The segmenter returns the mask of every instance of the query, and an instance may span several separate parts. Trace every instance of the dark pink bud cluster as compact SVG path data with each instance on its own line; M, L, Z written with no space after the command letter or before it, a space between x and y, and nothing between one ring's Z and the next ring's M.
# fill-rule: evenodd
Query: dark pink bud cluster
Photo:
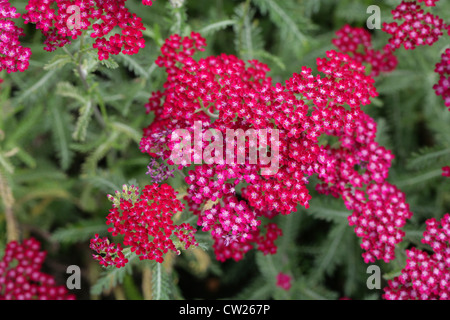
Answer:
M150 176L151 181L155 183L159 183L166 180L167 178L172 177L173 177L175 169L170 169L166 164L162 163L162 164L157 161L157 160L153 158L147 167L148 169L149 170L145 173Z
M0 262L0 300L75 300L75 296L68 293L66 286L58 286L52 276L42 272L41 269L46 257L46 252L41 250L41 245L35 238L29 238L20 243L16 241L9 242L6 247L4 256Z
M426 221L426 231L424 232L422 242L431 246L433 253L431 254L413 247L406 251L408 259L405 267L402 271L400 276L396 277L388 282L388 287L384 288L385 293L383 297L388 300L450 300L450 214L447 214L439 221L433 218Z
M446 49L446 51L442 54L440 62L436 63L435 72L439 74L439 79L438 83L433 86L433 90L434 89L437 95L442 97L446 106L450 109L450 76L449 78L450 72L450 49Z
M394 20L402 20L401 24L396 22L388 23L383 23L383 30L392 36L389 40L389 43L394 50L399 48L403 45L405 49L414 49L418 46L427 45L432 46L443 34L443 30L447 29L448 27L440 17L429 12L425 13L421 6L415 2L402 1L392 12Z
M346 25L336 32L337 38L332 39L332 43L337 47L340 52L350 55L354 60L363 63L367 63L370 67L370 75L374 77L378 76L382 72L390 72L394 70L398 64L398 60L392 51L391 47L387 45L381 50L375 50L372 45L372 41L370 32L364 28L356 27L351 27L350 25Z
M123 247L119 244L110 243L106 238L100 239L97 234L91 241L91 248L99 253L93 256L104 266L113 265L119 268L125 265L128 261L123 252L127 248L139 256L140 260L154 260L160 263L164 261L164 255L170 250L179 254L178 246L185 248L198 245L194 237L195 229L188 224L174 225L172 218L174 214L183 210L183 205L176 197L176 193L171 186L164 184L160 186L155 184L145 186L140 195L138 187L133 186L129 187L125 186L121 193L117 191L115 196L108 196L113 203L113 207L107 217L107 224L111 226L108 230L114 236L123 235Z
M140 148L141 152L146 153L155 158L165 157L165 159L169 157L171 152L167 145L171 139L171 132L177 128L176 123L169 120L163 120L161 121L155 121L148 127L143 129L143 137L140 142Z
M16 8L11 6L8 0L0 0L0 71L5 70L9 73L20 71L21 72L25 71L28 67L31 54L31 49L20 46L19 37L25 36L23 28L17 27L12 19L16 19L20 17L20 13L16 13Z
M446 166L442 168L442 176L446 177L450 177L450 166Z
M289 275L282 272L280 272L277 276L276 281L276 286L277 286L287 291L290 290L290 289L292 285L292 277Z
M115 55L122 53L131 55L136 53L145 46L142 30L145 30L140 18L129 12L125 6L126 0L78 0L74 1L66 0L30 0L26 7L27 13L23 15L26 23L32 23L36 24L36 28L40 30L46 38L44 43L47 47L43 48L48 51L53 51L58 47L62 47L79 36L92 25L94 31L90 36L96 39L93 45L94 48L98 49L98 56L100 60L108 59L110 54ZM116 26L121 29L121 33L110 34ZM151 5L151 1L149 2L144 0L144 4Z
M192 121L202 121L208 118L205 114L197 113L190 119L178 120L180 119L162 119L156 116L155 121L147 127L143 129L143 137L140 142L140 148L141 152L149 154L151 157L158 158L169 159L170 164L172 164L169 158L172 152L174 144L172 141L172 133L176 130L181 128L190 130L193 136L193 128Z

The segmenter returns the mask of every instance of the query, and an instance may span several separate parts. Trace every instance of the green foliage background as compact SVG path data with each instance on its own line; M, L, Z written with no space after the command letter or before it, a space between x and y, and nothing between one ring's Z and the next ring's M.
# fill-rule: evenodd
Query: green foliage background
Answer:
M202 33L207 38L208 48L202 55L234 54L246 60L256 58L269 65L274 82L282 82L303 66L315 68L315 59L334 47L330 44L335 32L346 23L365 27L368 5L380 5L382 22L392 22L390 11L401 1L351 0L186 0L182 7L176 9L167 0L156 0L152 7L144 7L139 0L128 0L127 7L141 17L146 26L146 47L134 56L119 55L102 62L98 61L89 37L51 53L43 51L42 36L29 25L23 26L27 35L21 43L33 50L30 67L25 73L0 74L5 81L0 88L0 181L3 201L0 213L0 257L6 244L7 214L13 212L22 238L33 236L39 239L49 254L44 269L55 276L58 283L65 284L67 265L76 264L82 268L82 290L73 290L79 299L178 299L185 298L282 299L337 299L345 296L354 299L381 299L382 290L369 290L366 285L367 265L362 261L359 241L347 221L348 212L341 201L318 195L313 191L314 181L309 185L314 198L309 209L299 208L297 213L276 218L285 235L277 241L279 248L277 255L268 257L251 250L241 262L219 263L215 260L209 235L199 232L202 249L186 251L177 257L172 256L162 265L138 261L130 252L130 263L123 269L103 269L91 257L88 240L96 233L107 235L105 221L110 205L106 195L120 189L122 184L137 184L143 187L150 182L145 173L149 158L140 152L138 146L142 131L153 119L145 113L144 106L152 91L161 90L166 73L154 64L164 39L174 32L186 36L191 30ZM365 110L378 122L378 141L393 151L396 157L388 179L405 192L414 215L406 227L406 237L399 247L396 260L388 264L378 263L383 273L383 286L403 268L405 261L404 249L412 245L425 248L420 242L425 220L432 217L439 218L450 209L450 182L441 176L441 167L450 164L450 114L431 88L438 79L433 67L449 44L449 37L444 37L432 47L419 48L414 51L398 50L399 65L395 72L377 77L376 87L381 95ZM285 291L275 286L276 275L281 271L295 277L291 290ZM442 1L432 11L450 22L450 2ZM388 37L380 30L372 30L375 47L382 48ZM182 193L184 184L179 175L168 182ZM13 4L23 13L27 1L15 0ZM80 69L88 75L80 78ZM182 218L189 219L187 212Z

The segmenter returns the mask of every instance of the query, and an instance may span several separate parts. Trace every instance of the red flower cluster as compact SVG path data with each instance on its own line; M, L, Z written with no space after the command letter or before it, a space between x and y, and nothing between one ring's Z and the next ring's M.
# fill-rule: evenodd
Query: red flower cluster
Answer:
M98 49L98 56L100 60L108 59L110 54L115 55L122 53L131 55L136 53L145 46L142 30L145 30L140 17L130 13L125 6L126 0L78 0L74 1L66 0L30 0L26 7L27 13L23 15L26 23L35 23L37 29L41 30L46 38L44 43L47 47L43 48L48 51L53 51L58 47L62 47L79 36L92 25L94 31L90 36L96 39L93 45L94 48ZM120 27L121 33L110 34L115 27ZM151 5L151 1L142 0L145 5Z
M110 195L110 199L114 204L107 217L107 224L112 226L107 230L114 236L123 235L123 245L139 256L140 260L148 259L163 263L164 255L170 250L179 254L178 247L186 249L198 245L194 237L196 230L188 224L174 225L172 218L175 213L182 211L184 205L176 197L176 193L171 186L164 184L160 186L155 184L145 186L140 195L138 187L132 186L125 186L121 193L117 191L115 197ZM96 235L91 241L91 249L98 252L92 256L104 266L113 265L119 268L124 266L128 261L124 253L124 248L119 244L110 243L106 237L101 239Z
M403 2L393 11L394 19L403 19L404 21L400 26L395 22L388 24L384 24L383 30L393 36L389 41L394 51L403 45L407 49L415 49L416 45L434 44L443 34L443 30L447 29L450 36L450 25L446 24L439 16L435 16L430 13L425 13L418 3L414 2ZM445 106L450 109L450 49L446 49L446 51L442 54L441 59L436 65L435 72L439 74L439 82L433 86L435 93L443 98ZM438 0L418 0L418 2L423 2L427 6L435 6ZM450 176L447 170L448 167L443 167L443 176Z
M202 122L202 137L212 129L224 133L229 129L246 131L267 128L271 141L277 140L279 169L271 175L262 175L263 165L251 163L247 155L243 164L236 161L240 151L236 142L232 143L233 148L210 156L218 161L203 163L199 157L212 146L213 141L197 141L188 160L180 164L180 168L197 163L185 181L189 184L187 201L191 210L199 217L198 224L206 231L210 230L215 240L214 246L217 258L222 261L229 258L240 259L259 239L260 217L265 216L271 218L279 214L294 213L298 204L307 207L310 196L306 186L309 176L317 174L324 183L318 186L319 191L342 197L354 213L351 224L356 226L357 235L364 238L364 248L367 252L366 261L381 259L388 261L393 258L393 246L404 237L400 230L410 213L404 201L404 195L386 182L392 154L375 143L376 124L361 110L361 106L369 104L371 97L377 96L372 76L366 76L364 66L343 53L329 51L326 58L317 58L318 71L323 75L313 75L311 69L304 67L287 80L285 86L279 83L273 86L271 78L267 76L268 67L255 60L245 62L231 55L210 56L197 61L192 58L196 50L203 50L206 41L199 35L193 32L190 37L171 36L162 47L162 55L157 60L158 65L166 68L167 80L164 85L165 91L152 93L145 110L155 112L155 121L145 130L140 149L153 156L157 153L170 162L171 151L176 150L177 141L172 142L169 136L174 129L184 129L193 136L195 132L195 120ZM341 141L338 148L319 144L320 135L338 136ZM220 161L220 154L232 154L233 163ZM258 245L260 250L276 252L271 246ZM240 185L243 201L238 199L235 191ZM216 205L206 210L202 209L210 200ZM253 144L247 136L245 148ZM378 223L382 227L373 229L373 222ZM368 201L358 194L368 194ZM369 219L371 210L378 213ZM258 142L264 142L259 135ZM275 137L275 129L280 134Z
M122 246L119 242L119 244L110 243L107 238L100 238L98 234L95 234L95 236L90 242L90 248L99 254L93 254L93 258L99 261L100 265L106 266L113 265L119 268L124 266L130 261L125 257Z
M396 57L392 52L392 49L390 45L386 45L382 50L373 50L371 35L366 29L357 27L351 27L350 25L346 25L336 32L337 38L332 39L332 43L337 47L340 52L350 55L354 60L363 63L367 63L371 68L370 76L377 77L382 72L388 72L392 71L397 67L398 61Z
M0 262L0 300L74 300L75 296L68 293L66 286L58 286L52 276L41 272L41 269L46 256L46 251L40 251L40 244L35 238L25 239L22 243L14 241L8 243L5 250L5 254Z
M382 26L384 31L392 35L389 41L393 51L403 46L407 49L414 49L419 45L432 45L444 34L443 31L447 30L450 36L450 25L446 24L439 16L429 13L425 13L419 4L415 2L407 2L403 1L396 9L392 11L394 19L403 19L404 21L400 26L395 22L388 24L386 23ZM440 62L437 63L435 71L440 77L439 81L433 88L438 96L442 96L446 106L450 108L450 94L448 74L449 74L449 64L450 50L448 49L443 54ZM434 6L438 0L418 0L418 2L424 2L426 6Z
M274 244L278 237L282 235L282 230L274 223L269 223L263 226L266 230L265 234L262 234L260 228L250 231L245 238L230 234L223 236L219 233L214 233L213 237L214 241L213 248L217 260L223 262L229 259L232 259L236 261L240 261L248 251L252 249L256 245L257 250L261 251L264 255L271 254L275 254L277 251L277 246Z
M450 300L450 214L446 214L441 220L431 219L427 220L426 225L426 231L424 232L422 242L431 246L434 253L430 255L426 252L415 248L406 251L408 257L406 267L402 270L401 275L388 282L388 286L383 290L385 291L384 298L388 300L433 300L437 299L446 300Z
M262 252L263 252L264 255L271 254L276 254L277 250L277 248L274 242L277 238L283 234L281 229L274 223L269 223L264 226L267 230L265 235L263 235L259 233L256 235L256 242L258 246L257 249Z
M405 49L414 49L418 46L425 45L433 45L443 34L443 30L450 28L440 17L427 12L426 14L420 5L414 2L402 1L400 5L395 8L392 12L394 20L404 20L400 25L396 22L388 23L383 23L383 30L392 36L389 42L393 49L398 49L403 45Z
M378 259L382 259L386 262L393 260L395 256L395 246L402 241L405 234L401 229L405 224L407 219L411 218L412 214L409 210L409 206L405 203L405 195L393 185L386 182L383 184L371 184L367 189L368 200L362 191L356 190L353 196L349 190L346 194L347 198L346 204L348 208L354 210L352 215L348 218L350 225L356 225L355 230L357 236L364 238L360 247L367 251L363 255L365 263L373 262Z
M450 71L450 49L446 49L446 50L441 57L441 61L436 64L435 72L439 74L439 82L433 86L433 88L438 96L442 96L444 100L445 105L450 109L450 77L449 79Z
M332 195L343 199L347 208L353 212L348 218L350 225L355 226L355 231L358 236L363 238L361 247L366 251L363 255L365 262L373 262L377 259L384 259L387 263L394 258L395 245L403 239L404 234L401 229L412 214L405 200L405 194L387 182L389 168L394 157L391 152L380 146L374 141L376 134L376 122L365 114L362 118L357 120L355 128L344 133L334 133L340 136L341 147L332 149L328 147L329 157L335 164L330 167L322 179L324 183L317 186L318 192Z
M446 177L450 177L450 166L446 166L442 168L442 176Z
M9 73L18 71L23 72L28 68L31 54L31 49L20 46L19 37L25 36L23 28L17 27L12 19L16 19L20 17L20 13L16 13L16 8L11 6L8 0L0 0L0 71L5 70Z
M365 193L354 188L346 189L344 199L348 208L355 211L349 218L350 224L358 224L355 230L358 235L363 236L362 249L373 248L363 254L366 262L373 261L377 258L382 258L387 262L393 258L395 244L401 241L404 235L403 231L399 230L412 215L404 199L404 194L395 187L386 183L373 185L368 190L368 202ZM414 248L406 252L410 259L406 269L401 276L391 281L384 297L388 299L448 299L447 283L450 277L448 266L444 267L443 261L449 262L450 258L443 258L443 252L450 253L449 249L443 250L444 246L442 242L448 234L448 214L443 218L443 231L437 235L436 220L431 220L427 223L429 227L429 234L425 235L424 243L430 244L440 250L436 255L438 261L429 258L427 254ZM386 52L392 53L403 45L407 49L414 49L419 45L433 45L443 34L443 30L450 28L439 17L423 11L417 3L404 1L393 11L394 19L404 19L403 23L399 26L396 22L389 24L384 24L383 30L393 36L385 48ZM339 38L332 41L343 52L350 53L359 61L365 61L365 48L370 46L370 34L363 29L353 28L346 26L341 30L337 32ZM448 78L449 70L450 52L448 48L434 70L440 75L439 83L434 86L437 95L441 95L445 102L446 106L450 107L450 83ZM357 164L376 168L373 174L383 177L387 177L387 170L393 156L379 148L378 159L384 159L378 166L366 160ZM345 174L353 175L354 169L346 164L352 163L354 155L361 156L360 150L354 150L342 155L348 158L341 162L345 164L339 171ZM356 187L359 182L364 180L364 176L352 176L352 180L345 182ZM323 185L319 190L336 195L340 193L333 189ZM437 1L433 0L418 0L428 6L434 6ZM444 167L442 176L450 176L450 167ZM375 153L365 150L364 155L373 154L369 157L374 157ZM386 69L391 71L395 68L393 64ZM360 133L364 132L363 126L358 126ZM353 142L349 145L355 147L358 143ZM372 144L372 151L376 149ZM374 122L371 127L375 126Z
M292 282L292 278L290 275L280 272L277 276L277 280L276 285L281 288L287 291L291 288L292 285L291 280Z

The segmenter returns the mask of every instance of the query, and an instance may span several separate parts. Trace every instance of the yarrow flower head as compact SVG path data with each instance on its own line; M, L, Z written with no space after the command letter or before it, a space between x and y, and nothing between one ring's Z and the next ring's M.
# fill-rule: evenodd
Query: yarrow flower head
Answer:
M404 233L401 229L412 214L406 201L405 194L386 181L393 157L392 153L374 141L376 130L376 122L365 114L357 123L354 129L347 131L343 134L339 134L341 145L335 148L328 148L329 157L334 160L334 166L330 166L322 179L323 183L316 186L318 193L329 194L343 199L348 210L353 212L348 218L350 226L354 226L357 236L362 238L361 247L365 250L363 256L366 263L381 259L389 263L394 257L395 246L403 239Z
M438 16L424 11L417 2L402 1L392 12L394 20L403 20L400 24L396 22L388 23L383 23L383 30L392 36L389 40L389 43L394 50L399 48L403 45L406 50L414 49L418 46L427 45L432 46L444 33L442 32L450 27ZM432 4L428 0L427 3Z
M446 166L442 168L442 176L446 177L450 177L450 166Z
M367 63L370 67L370 75L374 77L378 76L382 72L392 72L397 66L398 60L393 53L390 45L386 45L382 50L375 50L372 45L372 41L370 32L364 28L352 27L350 25L346 25L336 32L337 38L332 39L332 43L337 47L340 52L350 55L354 60L363 63Z
M197 122L201 123L201 137L212 129L225 134L229 129L242 131L263 129L268 131L264 146L268 147L267 141L276 141L279 148L277 171L271 175L262 175L263 164L251 162L245 152L244 163L236 161L239 150L237 143L232 144L233 150L216 150L203 162L202 156L213 144L215 140L188 141L191 146L187 159L179 163L179 170L194 164L185 180L189 186L185 199L191 211L199 217L198 224L205 231L210 231L215 241L214 246L217 260L222 261L230 258L238 260L256 244L256 248L266 253L277 252L273 241L282 233L275 223L261 225L261 217L271 218L280 214L285 215L295 213L299 204L308 208L311 197L306 186L311 175L316 174L324 182L316 187L319 192L341 197L355 214L349 222L363 241L366 262L381 259L388 261L394 258L393 248L404 236L400 229L411 214L402 193L386 182L393 155L375 142L377 124L361 110L377 95L373 77L367 74L364 66L349 55L332 50L326 53L326 58L317 58L317 76L310 68L304 67L283 83L274 84L267 74L270 68L256 60L245 62L232 55L210 56L197 61L193 57L195 52L203 50L206 42L198 33L192 33L190 37L171 36L162 47L156 63L166 69L167 79L163 91L153 92L145 111L155 113L155 120L144 132L140 147L142 151L152 156L160 153L169 164L173 151L179 151L180 141L170 139L166 130L184 129L191 136L195 135ZM339 146L318 145L320 135L337 136L340 142ZM220 161L220 155L231 155L232 162ZM260 236L263 227L267 228L267 239ZM244 139L246 149L252 142L248 139ZM238 196L236 190L240 183L242 187ZM371 210L376 210L377 216L371 217ZM373 228L374 223L380 224L381 228Z
M277 276L277 280L276 285L281 288L287 291L290 290L290 289L292 285L292 278L290 275L280 272Z
M31 56L31 50L20 45L19 38L20 37L25 35L23 28L17 27L12 19L16 19L20 17L20 13L16 13L16 8L11 6L8 0L0 0L0 71L5 70L9 73L20 71L21 72L25 71L29 65L29 60Z
M23 16L25 23L34 23L46 38L44 50L52 51L69 43L77 38L92 25L94 31L90 36L96 40L92 46L98 50L99 60L108 59L111 54L116 55L120 53L131 55L135 54L145 46L142 30L145 30L140 18L125 7L126 0L29 0L26 8L27 12ZM121 33L110 34L116 26L121 29ZM143 5L152 5L151 1L143 0Z
M114 265L119 268L124 266L128 261L125 250L131 251L138 255L140 260L154 260L160 263L164 262L164 256L169 250L179 254L182 249L198 246L194 236L196 229L190 225L185 223L174 225L173 217L177 212L181 212L184 206L176 197L176 192L167 184L160 185L156 184L148 185L140 193L138 187L124 185L122 192L116 191L115 196L109 195L109 199L114 203L107 217L107 225L111 225L108 230L114 236L123 235L123 244L110 243L107 238L100 238L97 233L91 241L90 248L98 253L92 256L104 266Z
M450 218L450 214L445 214L443 218L439 221L433 218L426 221L426 230L423 234L422 243L429 245L433 251L432 255L414 247L406 251L408 259L405 268L401 271L401 275L393 279L388 281L388 287L384 288L384 293L383 297L388 300L450 300Z
M384 50L392 53L403 46L406 50L412 50L419 46L429 45L430 46L437 42L444 33L445 29L450 36L450 25L446 23L438 15L434 15L428 12L426 14L419 3L423 3L429 7L434 7L439 0L418 0L416 1L402 1L392 12L394 19L404 21L400 22L384 23L382 30L391 35L389 41ZM450 83L449 79L450 69L450 49L446 49L446 51L442 54L441 59L436 65L435 72L439 74L439 82L433 86L435 93L443 98L445 105L450 109ZM342 42L342 39L337 39L338 43ZM341 49L346 50L345 46Z
M57 285L53 277L41 271L42 266L45 260L46 252L41 250L41 245L35 238L29 238L20 243L16 241L12 241L7 244L4 255L0 263L0 300L75 300L75 295L69 293L66 287Z
M446 107L448 107L450 112L450 53L450 49L446 49L446 51L442 54L440 62L436 63L435 72L439 74L439 82L432 87L435 91L436 95L441 96L443 99Z

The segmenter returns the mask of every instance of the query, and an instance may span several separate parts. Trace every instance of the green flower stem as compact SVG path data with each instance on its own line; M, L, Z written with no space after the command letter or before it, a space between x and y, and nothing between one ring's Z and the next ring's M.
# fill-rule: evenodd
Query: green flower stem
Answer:
M152 271L150 263L143 268L142 275L142 288L143 296L145 300L151 300L153 295L152 290Z
M0 170L0 196L2 200L5 212L6 227L7 238L7 242L19 240L19 235L17 223L13 210L14 200L11 189L8 184L5 176L4 176Z
M201 108L195 111L194 113L196 113L202 111L206 113L206 114L212 118L219 118L219 114L211 113L208 108L205 108L202 100L200 99L202 98L198 98L199 103L201 107Z

